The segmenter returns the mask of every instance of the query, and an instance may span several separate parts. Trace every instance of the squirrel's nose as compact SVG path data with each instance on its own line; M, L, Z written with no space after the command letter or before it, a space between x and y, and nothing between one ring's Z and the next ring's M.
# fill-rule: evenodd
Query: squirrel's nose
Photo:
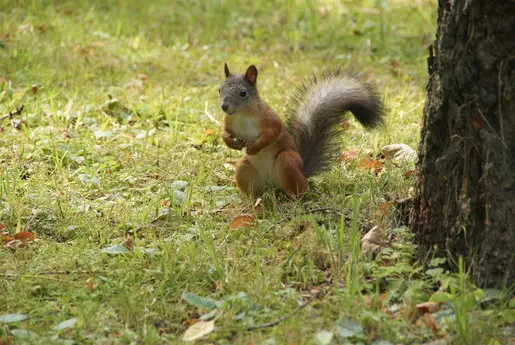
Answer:
M221 107L224 112L228 110L229 109L229 105L224 103Z

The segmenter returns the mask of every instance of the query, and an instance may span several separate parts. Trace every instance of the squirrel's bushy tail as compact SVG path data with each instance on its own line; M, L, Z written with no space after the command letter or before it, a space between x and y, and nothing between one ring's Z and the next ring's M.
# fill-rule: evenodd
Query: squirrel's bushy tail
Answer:
M341 124L346 112L350 111L359 122L366 128L374 128L382 123L384 113L382 101L373 87L362 80L360 75L350 72L345 73L338 69L334 69L326 72L319 77L314 76L297 90L292 100L286 122L286 129L294 137L304 165L304 175L308 177L329 168L334 160L333 155L338 152L338 139L341 132Z

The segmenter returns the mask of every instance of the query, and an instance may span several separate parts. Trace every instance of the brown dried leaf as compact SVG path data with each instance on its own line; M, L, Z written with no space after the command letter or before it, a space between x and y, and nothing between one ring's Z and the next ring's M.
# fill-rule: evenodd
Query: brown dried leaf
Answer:
M134 248L134 244L132 238L129 237L125 239L122 243L122 244L130 250L133 250Z
M381 204L375 214L377 217L381 217L385 215L388 210L394 205L394 201L388 201Z
M4 244L14 240L14 238L9 235L2 235L1 238L3 244L4 242Z
M409 170L405 172L401 175L406 178L416 174L416 170Z
M384 165L381 161L372 159L367 156L363 158L358 162L357 167L361 169L373 169L383 167Z
M86 285L89 293L92 293L95 287L92 280L91 279L91 278L87 280Z
M218 132L210 128L206 129L203 132L204 135L209 136L216 135L217 133Z
M231 229L241 228L250 227L254 225L255 221L255 217L251 215L239 215L235 217L234 217L231 224Z
M438 311L439 307L438 303L427 301L429 302L425 302L417 304L416 307L420 314L433 313L437 311Z
M26 232L22 231L14 235L14 239L24 241L22 242L27 242L32 241L35 239L35 235L34 234L30 232Z
M430 328L435 335L438 334L439 330L439 328L436 322L436 321L435 317L431 314L429 313L427 313L423 315L422 319L426 326Z
M359 151L357 150L352 150L350 151L344 151L341 155L340 159L346 163L349 163L357 159L359 154Z
M4 247L6 249L13 251L17 250L19 248L25 247L27 243L21 240L15 240L17 239L10 241L5 244Z

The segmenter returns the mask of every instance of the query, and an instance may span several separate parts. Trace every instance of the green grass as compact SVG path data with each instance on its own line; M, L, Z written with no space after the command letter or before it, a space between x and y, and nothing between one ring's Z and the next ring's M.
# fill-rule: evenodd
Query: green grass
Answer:
M414 166L388 163L380 176L337 161L333 170L311 180L309 196L297 203L271 190L263 198L264 210L253 228L230 229L232 217L250 211L253 203L238 193L229 163L242 155L227 148L220 139L220 128L206 113L221 121L217 90L222 81L224 61L236 72L253 63L258 65L260 93L281 115L294 88L307 76L333 64L366 72L383 93L388 115L385 130L367 133L353 121L342 140L342 150L379 151L385 144L404 143L417 148L426 80L426 50L436 31L436 5L431 1L292 1L275 2L199 1L118 1L0 0L0 117L23 104L23 112L13 118L24 122L16 129L4 118L0 125L0 222L9 234L30 230L40 240L13 251L0 249L0 314L21 313L29 317L23 321L0 324L0 342L13 335L17 343L138 344L180 343L187 326L214 308L217 328L199 343L234 344L316 344L315 336L322 330L336 332L332 344L347 343L336 334L347 324L363 326L347 342L365 344L420 344L444 337L457 344L504 344L514 316L506 297L472 287L464 267L457 276L436 266L427 271L414 261L410 232L389 216L380 221L392 238L390 247L374 260L360 255L359 239L378 222L374 213L385 200L410 194L415 181L402 175ZM432 298L443 303L442 311L434 315L441 330L435 335L415 313L415 305ZM101 250L120 243L130 236L136 249L127 254L111 255ZM272 328L246 329L282 318L313 297L315 301ZM75 325L58 330L56 325L75 317Z

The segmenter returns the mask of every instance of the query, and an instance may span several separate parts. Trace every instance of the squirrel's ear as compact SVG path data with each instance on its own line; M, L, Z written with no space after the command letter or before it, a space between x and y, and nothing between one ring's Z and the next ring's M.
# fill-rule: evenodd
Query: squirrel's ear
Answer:
M256 84L258 72L257 68L253 65L250 65L247 70L245 74L244 79L252 85L254 86Z
M224 70L226 78L228 78L231 74L229 69L227 63L224 63Z

